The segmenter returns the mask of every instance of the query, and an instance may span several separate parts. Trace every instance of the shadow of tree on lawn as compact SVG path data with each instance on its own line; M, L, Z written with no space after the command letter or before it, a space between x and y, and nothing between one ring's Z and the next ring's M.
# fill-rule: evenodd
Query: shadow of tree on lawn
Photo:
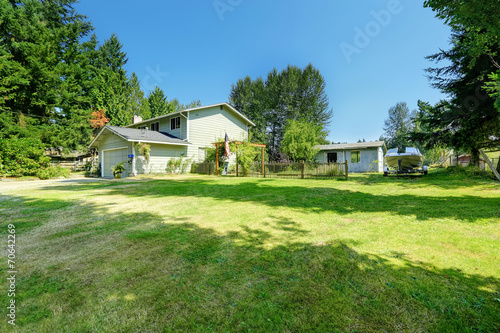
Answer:
M196 179L177 180L159 180L141 184L125 183L121 186L114 186L104 185L108 190L106 194L117 194L135 197L164 198L173 197L208 197L223 201L230 200L241 202L251 202L272 207L287 207L301 209L312 213L330 211L340 214L388 212L404 216L414 216L419 220L427 220L433 218L452 218L462 221L472 222L482 219L500 218L500 199L469 196L422 196L410 194L387 194L377 195L369 193L325 187L315 187L287 186L282 182L278 183L273 180L247 181L239 181L235 184L221 183L216 180ZM46 187L51 190L76 191L100 188L100 185L90 185L59 186Z
M425 263L412 262L399 253L395 253L405 264L396 266L383 257L367 253L359 253L343 241L315 244L290 242L269 249L262 245L273 238L272 232L248 227L223 235L212 229L202 228L181 218L166 218L155 214L117 213L111 214L106 207L69 200L28 199L11 196L7 199L16 202L17 214L10 205L9 214L15 224L24 223L24 230L19 236L39 235L37 247L29 247L30 251L38 251L40 258L34 253L29 253L39 268L19 273L19 315L22 331L197 331L278 332L311 331L321 332L350 331L370 332L389 331L417 331L452 332L478 331L491 332L500 330L499 278L465 274L456 269L439 269ZM191 186L189 182L160 182L149 195L156 196L181 195L181 185L193 195L202 191ZM270 223L271 227L292 237L295 233L308 233L291 219L278 219ZM315 208L323 207L307 196L341 194L324 189L306 189L305 203ZM205 188L202 194L226 200L219 185L195 182ZM55 227L58 210L63 212L74 211L78 218ZM242 183L242 187L228 194L230 200L240 200L244 195L237 191L257 191L254 185ZM64 262L56 263L58 254L72 259L72 269L68 271ZM268 198L289 193L281 188L271 189ZM41 223L29 224L31 219L38 219ZM264 197L264 202L271 205L271 200ZM357 194L349 192L342 195L353 196ZM5 304L6 294L0 297ZM4 320L0 328L7 326Z

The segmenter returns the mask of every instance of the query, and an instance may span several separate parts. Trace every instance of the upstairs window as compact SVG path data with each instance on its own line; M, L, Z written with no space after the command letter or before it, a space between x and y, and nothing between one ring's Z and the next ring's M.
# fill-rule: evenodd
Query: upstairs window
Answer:
M351 151L351 163L360 163L360 151Z
M180 117L176 117L171 119L171 130L179 129L180 127Z
M151 123L150 128L153 131L159 131L159 122L154 122L156 123Z

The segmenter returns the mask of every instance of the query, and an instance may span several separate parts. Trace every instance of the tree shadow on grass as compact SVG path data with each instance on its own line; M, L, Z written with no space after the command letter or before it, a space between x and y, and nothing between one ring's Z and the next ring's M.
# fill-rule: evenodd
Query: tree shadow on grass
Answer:
M357 175L349 178L349 181L364 185L393 185L401 188L416 189L421 188L436 187L447 190L453 190L463 188L480 186L483 188L500 189L500 184L494 179L487 176L473 176L468 177L467 174L454 173L453 171L448 171L445 169L432 170L428 175L400 175L399 177L392 175L385 177L382 174L376 173Z
M378 195L352 190L343 190L327 187L315 187L287 186L282 182L276 182L272 180L248 181L238 182L234 184L221 183L216 180L196 179L173 180L160 180L141 184L128 183L121 186L107 186L105 194L113 195L117 194L135 197L160 198L177 197L208 197L222 201L253 202L258 205L264 205L272 207L285 207L301 209L307 212L318 213L331 211L340 214L388 212L403 216L414 216L419 220L451 218L461 221L474 222L481 219L489 219L493 222L495 217L500 218L500 211L499 198L489 198L470 196L431 196L407 194L384 194ZM46 187L51 190L76 191L91 189L88 185L74 185L69 187L65 186L58 186ZM95 190L100 185L92 185Z
M110 213L107 208L76 201L25 199L21 197L9 197L8 201L15 202L20 213L12 223L18 225L31 219L42 220L39 224L25 225L19 237L38 235L36 247L28 247L39 254L19 252L35 261L35 269L18 273L18 317L21 331L199 331L324 332L347 331L372 332L386 331L437 332L492 332L500 330L499 278L463 273L457 269L448 268L440 269L426 263L413 262L400 253L393 253L402 264L397 265L382 256L358 252L343 241L314 244L292 241L273 247L263 246L273 238L273 229L283 233L283 237L292 240L295 233L308 233L291 219L278 219L270 223L271 231L246 226L237 231L222 235L213 229L202 228L181 218L165 218L155 214ZM56 210L76 212L79 218L57 227ZM57 260L58 256L71 259L71 263ZM1 297L4 304L8 301L5 292ZM2 321L0 328L6 328L6 321Z

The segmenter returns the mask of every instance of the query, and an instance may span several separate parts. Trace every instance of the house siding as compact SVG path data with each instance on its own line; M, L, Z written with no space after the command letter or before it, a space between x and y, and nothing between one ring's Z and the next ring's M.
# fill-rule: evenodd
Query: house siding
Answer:
M201 110L190 111L189 119L189 141L192 145L188 149L188 155L199 162L204 160L204 148L214 148L213 143L224 138L226 133L231 141L242 141L248 139L248 128L246 123L239 117L224 108L221 111L218 106ZM230 164L235 162L235 157L233 153L229 160Z
M358 150L354 149L349 151L349 159L348 157L349 165L349 171L354 173L367 172L377 172L378 166L378 159L378 149L360 149ZM352 151L360 151L360 163L351 163L351 155L350 157Z
M150 154L149 169L144 157L136 153L136 169L137 173L141 174L146 173L165 173L168 162L173 158L179 158L182 156L187 156L187 146L164 145L158 144L150 144L151 149Z
M150 129L152 123L159 122L159 131L170 134L183 140L187 140L187 121L185 117L187 113L183 112L184 116L182 115L177 114L172 116L167 116L167 117L155 120L148 120L141 123L130 126L130 128L137 128L147 126L148 129ZM171 119L176 117L180 117L180 129L171 130L171 122L170 124Z

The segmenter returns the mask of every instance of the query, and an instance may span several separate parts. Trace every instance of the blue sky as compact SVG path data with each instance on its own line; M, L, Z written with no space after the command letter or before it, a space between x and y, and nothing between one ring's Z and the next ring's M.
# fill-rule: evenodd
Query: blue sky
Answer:
M423 58L449 46L450 29L434 16L432 11L423 7L423 1L409 0L304 1L294 0L188 0L180 1L160 0L143 2L123 0L84 0L75 6L79 13L87 15L94 26L97 37L102 42L114 33L118 36L129 59L126 70L137 74L146 93L156 85L163 89L168 99L177 98L185 104L198 98L205 105L228 101L231 84L248 75L254 79L260 76L265 77L274 68L281 70L289 64L304 67L309 63L313 64L325 78L327 94L334 114L329 129L329 140L337 142L355 142L359 139L377 140L383 132L383 125L390 107L401 101L407 102L411 109L416 109L418 99L434 102L446 97L430 86L423 70L433 64Z

